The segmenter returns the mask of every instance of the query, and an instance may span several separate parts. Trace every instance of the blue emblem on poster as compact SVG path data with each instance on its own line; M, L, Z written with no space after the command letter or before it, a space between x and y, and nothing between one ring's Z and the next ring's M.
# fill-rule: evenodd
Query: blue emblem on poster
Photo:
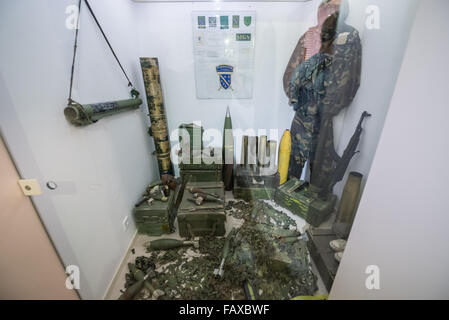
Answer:
M234 68L233 66L227 65L220 65L216 67L217 74L218 72L220 85L219 90L223 89L226 90L230 88L232 89L231 84L232 78L231 78Z

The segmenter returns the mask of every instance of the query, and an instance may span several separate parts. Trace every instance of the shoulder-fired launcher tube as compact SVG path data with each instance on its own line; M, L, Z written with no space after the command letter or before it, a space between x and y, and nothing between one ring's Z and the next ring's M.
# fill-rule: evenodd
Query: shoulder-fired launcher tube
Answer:
M142 100L139 98L134 98L132 99L120 100L116 101L104 102L88 104L81 104L74 102L70 103L64 110L64 114L67 120L72 124L76 126L86 126L96 122L102 118L129 110L136 109L142 104Z

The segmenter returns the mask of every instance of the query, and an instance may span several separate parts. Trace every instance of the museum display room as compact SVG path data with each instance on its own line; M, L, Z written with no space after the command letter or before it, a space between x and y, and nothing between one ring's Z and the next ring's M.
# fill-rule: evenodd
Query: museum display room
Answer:
M0 299L241 300L414 299L449 298L447 271L449 266L447 225L449 220L444 211L447 171L447 94L448 1L442 0L169 1L135 0L5 0L0 5L0 107L2 179L0 238ZM199 311L185 308L179 314Z

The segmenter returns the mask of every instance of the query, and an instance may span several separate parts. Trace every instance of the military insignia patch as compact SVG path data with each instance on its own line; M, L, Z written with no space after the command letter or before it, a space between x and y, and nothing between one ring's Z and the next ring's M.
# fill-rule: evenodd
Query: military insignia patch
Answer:
M229 27L229 23L228 16L220 16L220 29L228 29Z
M209 17L209 27L211 28L215 28L217 25L217 18L215 17Z
M232 18L232 27L235 28L239 28L239 26L240 16L238 15L233 15Z
M245 16L244 18L244 22L245 26L249 27L250 26L252 21L252 17L250 16Z
M204 16L198 16L198 28L202 29L206 28L206 17Z
M236 41L251 41L251 33L237 33L236 36Z
M218 73L220 86L219 90L223 89L226 90L230 88L232 89L231 84L232 78L231 78L234 68L233 66L227 65L220 65L216 67L216 72Z

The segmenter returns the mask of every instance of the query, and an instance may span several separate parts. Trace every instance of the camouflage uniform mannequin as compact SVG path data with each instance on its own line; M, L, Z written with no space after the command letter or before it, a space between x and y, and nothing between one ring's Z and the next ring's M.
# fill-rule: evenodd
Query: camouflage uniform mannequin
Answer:
M328 1L330 0L324 0L319 6L317 15L318 21L318 25L310 28L307 32L303 34L299 40L297 45L294 50L288 63L283 78L283 82L284 90L288 98L291 99L290 86L290 82L296 68L303 62L309 59L314 55L318 53L321 47L321 30L323 25L327 18L339 10L340 0Z
M289 176L300 178L304 166L307 160L311 160L311 169L316 167L314 161L318 144L318 134L325 126L327 135L327 145L333 144L333 133L332 120L322 123L324 114L335 116L352 102L360 82L361 56L361 46L358 31L343 22L348 13L348 9L346 0L341 1L341 9L339 5L341 0L325 0L320 7L321 11L324 5L332 5L328 12L335 8L341 12L338 25L334 18L334 27L331 21L326 20L322 27L327 24L326 29L321 33L322 45L319 53L304 62L306 55L301 53L301 47L305 42L305 35L301 38L293 55L300 53L298 57L291 57L284 79L289 74L292 67L299 62L291 76L290 84L285 90L296 112L291 126L292 140L292 152L290 161ZM321 167L324 162L320 162Z

